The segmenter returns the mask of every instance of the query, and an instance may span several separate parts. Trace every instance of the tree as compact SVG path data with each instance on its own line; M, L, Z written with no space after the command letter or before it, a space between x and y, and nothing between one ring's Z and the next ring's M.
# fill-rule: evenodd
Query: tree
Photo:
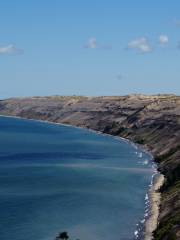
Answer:
M68 240L69 238L68 233L66 232L63 232L59 233L59 234L56 238L56 240L62 240L60 239L64 240Z

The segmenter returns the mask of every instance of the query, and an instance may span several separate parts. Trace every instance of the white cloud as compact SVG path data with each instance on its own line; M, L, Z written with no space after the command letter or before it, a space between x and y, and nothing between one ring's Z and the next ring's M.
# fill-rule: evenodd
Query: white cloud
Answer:
M97 48L97 42L96 38L90 38L85 46L86 48L95 49Z
M97 43L97 39L93 37L91 38L87 41L87 42L84 47L86 48L93 49L101 49L108 50L112 49L112 46L110 45L105 45L99 44Z
M128 49L132 49L136 50L141 53L148 53L152 51L152 49L148 42L148 40L144 37L141 38L133 40L132 41L128 43Z
M169 41L169 39L167 35L160 35L159 38L159 42L161 46L167 45Z
M0 55L16 55L24 53L23 52L23 50L21 49L16 48L13 44L8 45L3 47L0 47Z

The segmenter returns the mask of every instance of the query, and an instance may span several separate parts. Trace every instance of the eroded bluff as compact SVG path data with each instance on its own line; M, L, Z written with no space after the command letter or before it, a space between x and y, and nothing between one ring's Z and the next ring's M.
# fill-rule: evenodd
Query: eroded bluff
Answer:
M45 97L21 98L17 98L0 101L0 114L5 115L17 116L26 118L46 120L54 122L74 125L88 128L110 134L125 137L137 143L142 144L153 154L158 166L160 172L164 174L166 178L164 185L161 190L162 196L159 220L159 224L157 229L154 234L155 240L169 240L180 239L180 97L172 95L144 96L145 95L131 95L120 97L83 97L77 96L65 97L61 96Z

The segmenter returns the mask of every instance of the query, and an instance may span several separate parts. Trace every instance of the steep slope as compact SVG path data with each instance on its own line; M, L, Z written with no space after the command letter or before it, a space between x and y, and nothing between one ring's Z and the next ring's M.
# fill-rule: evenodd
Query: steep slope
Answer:
M160 172L164 174L166 178L165 183L161 190L162 197L159 220L159 225L154 234L156 240L167 240L180 239L180 97L172 95L146 96L142 95L131 95L120 97L97 97L93 98L72 96L74 97L62 97L58 96L50 97L40 97L4 100L0 102L0 114L7 115L17 116L34 119L38 119L84 127L111 134L127 138L137 143L142 144L153 154L158 165Z

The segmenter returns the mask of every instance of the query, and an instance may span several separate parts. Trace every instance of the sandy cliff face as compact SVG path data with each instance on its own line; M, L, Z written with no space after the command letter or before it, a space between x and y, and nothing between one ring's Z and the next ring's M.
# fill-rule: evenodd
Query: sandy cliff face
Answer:
M132 95L121 97L98 97L94 98L82 97L61 97L57 96L51 97L43 97L16 99L12 99L0 101L0 114L17 116L36 119L46 120L89 128L114 135L125 137L137 143L145 145L153 154L158 164L159 170L165 175L166 179L164 186L161 190L162 194L158 229L154 233L155 239L171 240L176 239L180 239L180 97L172 95L149 96L139 95Z

